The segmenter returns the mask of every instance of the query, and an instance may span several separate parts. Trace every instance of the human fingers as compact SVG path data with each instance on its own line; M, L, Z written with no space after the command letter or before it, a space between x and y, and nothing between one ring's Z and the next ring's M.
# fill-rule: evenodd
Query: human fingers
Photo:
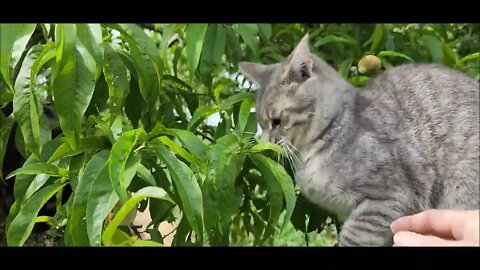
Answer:
M407 231L414 232L425 235L429 234L448 239L457 239L462 238L462 233L459 228L462 223L468 216L468 211L446 210L428 210L414 215L402 217L394 221L391 225L391 229L394 234L400 231Z
M394 246L409 246L413 247L428 246L466 246L473 245L464 241L446 240L435 236L427 235L423 235L412 232L405 231L401 231L394 235Z

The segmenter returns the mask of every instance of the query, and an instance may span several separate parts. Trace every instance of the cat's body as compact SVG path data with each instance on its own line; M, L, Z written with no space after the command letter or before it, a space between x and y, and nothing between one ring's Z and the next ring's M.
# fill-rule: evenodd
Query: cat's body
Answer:
M297 155L300 161L297 165L296 181L303 194L318 205L338 214L349 214L340 235L340 245L389 245L393 242L389 224L397 218L433 208L464 209L479 209L479 172L480 168L479 137L480 104L478 83L460 72L433 64L411 64L390 69L372 80L365 88L358 89L350 85L323 61L308 51L307 38L304 38L291 55L282 63L270 66L248 63L241 64L242 71L260 86L257 102L257 116L264 133L262 138L278 143Z

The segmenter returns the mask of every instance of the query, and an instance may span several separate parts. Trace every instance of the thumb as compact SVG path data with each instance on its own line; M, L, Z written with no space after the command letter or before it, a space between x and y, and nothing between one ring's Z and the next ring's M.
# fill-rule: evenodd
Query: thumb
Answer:
M427 236L411 232L405 231L395 233L394 238L394 246L463 246L466 244L461 241L457 241L445 240L441 238L434 236Z

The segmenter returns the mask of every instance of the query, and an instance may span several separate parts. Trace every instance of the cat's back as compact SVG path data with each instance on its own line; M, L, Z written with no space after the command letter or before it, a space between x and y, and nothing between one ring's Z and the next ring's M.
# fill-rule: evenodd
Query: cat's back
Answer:
M380 119L382 114L397 120L391 119L391 124L400 124L413 127L421 132L422 126L427 130L423 131L431 133L433 126L448 130L439 131L444 135L448 132L452 133L479 132L480 108L480 94L479 83L461 72L438 64L416 63L418 64L408 64L392 68L372 80L361 92L361 101L368 104L363 104L366 110L375 111ZM462 122L464 129L457 127ZM434 136L439 134L429 134Z
M479 83L461 72L435 64L409 64L389 69L372 80L365 88L359 92L357 103L360 129L372 136L392 151L400 163L404 164L410 178L418 179L417 185L431 186L432 194L430 200L435 205L451 206L466 205L473 200L478 208L478 190L480 159L479 153L480 107ZM458 183L466 183L461 188Z
M377 77L372 79L371 84L366 87L369 91L382 92L389 94L404 106L408 107L412 103L416 101L427 105L440 105L440 108L450 109L455 104L471 107L471 109L478 111L480 102L479 97L479 83L458 70L452 69L439 64L425 63L417 63L413 64L407 64L392 68L387 70Z

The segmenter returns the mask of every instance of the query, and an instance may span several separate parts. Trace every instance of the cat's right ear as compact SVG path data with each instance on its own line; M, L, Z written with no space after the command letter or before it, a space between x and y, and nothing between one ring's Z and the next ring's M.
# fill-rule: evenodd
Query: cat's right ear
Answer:
M268 67L267 65L249 62L240 62L239 65L240 72L245 76L258 85L262 84L262 78Z

